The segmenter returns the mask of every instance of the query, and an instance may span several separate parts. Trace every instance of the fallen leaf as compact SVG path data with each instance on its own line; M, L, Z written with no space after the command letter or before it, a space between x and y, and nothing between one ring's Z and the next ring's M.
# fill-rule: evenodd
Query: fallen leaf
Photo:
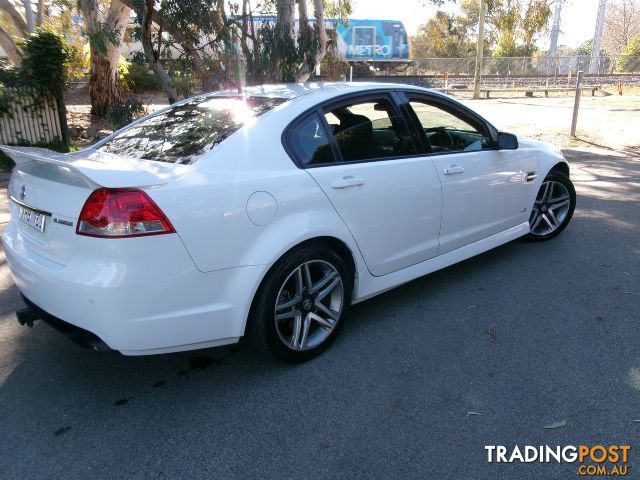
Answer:
M497 338L497 334L496 329L495 327L491 327L487 332L487 333L490 337L492 342L496 342Z
M567 421L566 420L562 420L562 421L555 422L548 425L544 426L544 429L555 429L564 427L567 425Z

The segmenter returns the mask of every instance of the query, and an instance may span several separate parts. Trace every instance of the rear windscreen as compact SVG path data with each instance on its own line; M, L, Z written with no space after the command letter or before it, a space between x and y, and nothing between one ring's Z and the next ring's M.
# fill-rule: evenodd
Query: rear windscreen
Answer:
M172 163L191 164L202 155L240 128L247 122L287 100L282 98L252 97L210 97L199 97L142 121L126 129L100 146L98 151L131 157Z

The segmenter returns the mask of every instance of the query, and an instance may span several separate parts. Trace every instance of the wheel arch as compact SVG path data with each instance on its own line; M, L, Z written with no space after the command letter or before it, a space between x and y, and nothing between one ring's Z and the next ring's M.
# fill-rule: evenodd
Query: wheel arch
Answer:
M264 272L259 281L257 286L254 290L250 305L245 316L244 335L246 336L248 331L251 327L251 320L257 299L266 279L276 266L285 258L300 249L312 246L326 247L337 253L344 261L350 272L355 287L357 268L356 258L353 251L346 242L334 236L326 235L320 235L300 241L285 251L273 262L268 267Z
M570 168L567 162L559 162L552 166L552 167L549 171L549 173L556 172L562 173L568 177L570 176Z

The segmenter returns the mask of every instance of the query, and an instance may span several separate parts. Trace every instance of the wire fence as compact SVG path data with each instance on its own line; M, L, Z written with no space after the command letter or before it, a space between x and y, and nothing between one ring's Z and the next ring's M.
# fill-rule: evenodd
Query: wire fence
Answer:
M570 72L574 74L580 70L591 75L607 75L619 73L631 74L640 73L640 56L607 56L593 57L589 56L525 57L487 57L483 59L482 75L517 76L567 76ZM447 72L452 75L473 75L476 61L475 57L467 58L417 58L402 72L408 75L441 75ZM382 68L379 73L384 74Z

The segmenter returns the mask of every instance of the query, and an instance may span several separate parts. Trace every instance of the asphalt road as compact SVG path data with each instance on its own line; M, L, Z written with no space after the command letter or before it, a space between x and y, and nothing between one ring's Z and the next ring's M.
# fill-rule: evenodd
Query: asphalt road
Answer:
M21 304L2 258L0 266L0 477L4 479L45 478L298 478L556 479L576 478L576 464L488 464L484 445L567 445L620 443L632 445L630 478L640 478L640 333L640 158L564 151L571 161L579 198L573 222L561 236L549 243L535 244L517 241L396 289L355 307L339 339L322 357L303 365L292 366L261 357L247 348L229 351L214 350L138 358L82 350L42 323L30 329L18 325L12 311ZM556 429L543 428L561 420L567 425Z

